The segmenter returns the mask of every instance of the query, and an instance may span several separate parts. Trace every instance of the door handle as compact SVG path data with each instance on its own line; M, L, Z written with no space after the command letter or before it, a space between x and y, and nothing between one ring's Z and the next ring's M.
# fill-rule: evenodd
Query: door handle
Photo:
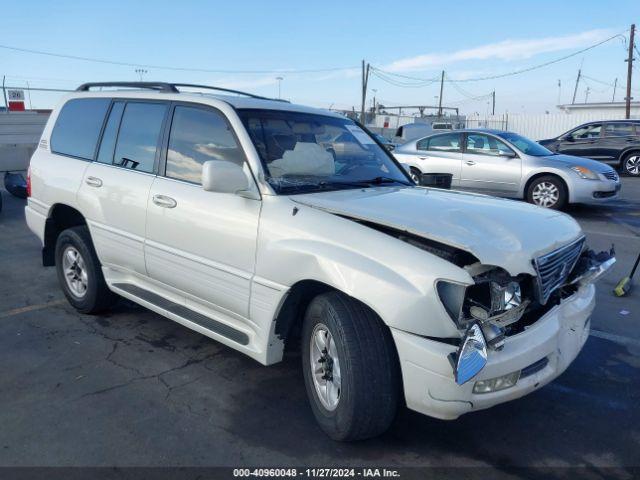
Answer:
M89 176L85 179L85 183L90 186L95 187L101 187L103 183L101 179L96 177L90 176Z
M426 160L430 157L423 156L420 156L419 159L422 160Z
M153 199L153 203L160 207L165 208L174 208L178 205L177 204L176 200L170 197L163 195L154 195L152 201Z
M468 160L464 162L466 163L466 164L471 166L476 164L476 162L472 160Z

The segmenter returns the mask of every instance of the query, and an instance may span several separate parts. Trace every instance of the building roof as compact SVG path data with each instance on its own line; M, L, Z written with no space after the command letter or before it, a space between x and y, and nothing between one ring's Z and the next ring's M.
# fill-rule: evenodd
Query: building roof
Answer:
M624 109L626 106L626 102L593 102L591 103L586 103L564 104L557 105L557 109L558 108L562 110L573 109L592 109L615 108L620 108ZM631 102L631 108L640 108L640 102L636 101L637 102Z

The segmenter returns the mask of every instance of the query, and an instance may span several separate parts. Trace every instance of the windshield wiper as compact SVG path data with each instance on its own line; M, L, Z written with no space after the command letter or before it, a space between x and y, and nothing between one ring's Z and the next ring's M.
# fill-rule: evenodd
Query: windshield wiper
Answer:
M408 186L411 185L407 182L389 177L379 176L372 179L367 180L363 180L356 182L358 183L370 185L377 185L393 183L397 183Z

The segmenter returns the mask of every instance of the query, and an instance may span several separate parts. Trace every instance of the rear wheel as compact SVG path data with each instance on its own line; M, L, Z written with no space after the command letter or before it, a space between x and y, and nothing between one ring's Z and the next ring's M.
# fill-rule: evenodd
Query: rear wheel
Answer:
M632 176L640 176L640 152L632 152L624 158L622 164L622 168L625 174Z
M552 175L547 175L536 178L529 186L527 190L527 201L541 207L560 210L566 205L568 197L566 186L560 178Z
M322 429L333 439L345 441L364 439L383 433L390 425L395 417L399 399L400 377L398 361L390 331L371 310L361 303L339 292L330 292L316 297L307 309L302 330L302 359L305 383L312 410Z
M101 270L101 266L94 249L87 226L78 226L62 231L57 239L55 252L56 268L61 287L67 299L75 309L82 313L97 313L106 309L114 302L117 296L108 289Z

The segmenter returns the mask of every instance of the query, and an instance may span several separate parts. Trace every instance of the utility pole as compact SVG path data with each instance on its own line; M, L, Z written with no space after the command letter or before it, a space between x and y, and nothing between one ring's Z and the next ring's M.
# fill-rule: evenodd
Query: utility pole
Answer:
M617 86L617 82L618 80L616 77L615 79L613 88L612 103L616 102L615 101L615 95Z
M365 60L362 60L362 95L361 112L361 116L360 120L363 125L366 123L365 112L365 107L367 87L369 74L369 66L368 62L365 67Z
M281 83L284 78L281 76L277 76L276 79L278 83L278 99L281 99Z
M590 91L590 87L589 89L588 85L585 91L585 102L584 102L585 104L588 103L588 98Z
M558 99L557 104L560 105L561 101L561 79L558 79Z
M6 92L5 85L5 78L6 78L3 74L2 87L3 92L5 107L7 113L9 110L8 105Z
M495 115L495 89L492 93L492 116Z
M441 76L441 80L440 91L439 100L438 113L438 117L442 117L442 101L443 91L443 87L445 72L443 69Z
M632 24L630 29L629 50L627 62L628 62L627 78L626 97L625 99L626 103L626 109L625 118L628 119L630 118L631 100L632 100L631 95L632 69L633 63L634 36L635 32L635 24Z
M579 83L581 76L581 69L579 69L574 90L572 101L572 104L575 104L576 97Z

